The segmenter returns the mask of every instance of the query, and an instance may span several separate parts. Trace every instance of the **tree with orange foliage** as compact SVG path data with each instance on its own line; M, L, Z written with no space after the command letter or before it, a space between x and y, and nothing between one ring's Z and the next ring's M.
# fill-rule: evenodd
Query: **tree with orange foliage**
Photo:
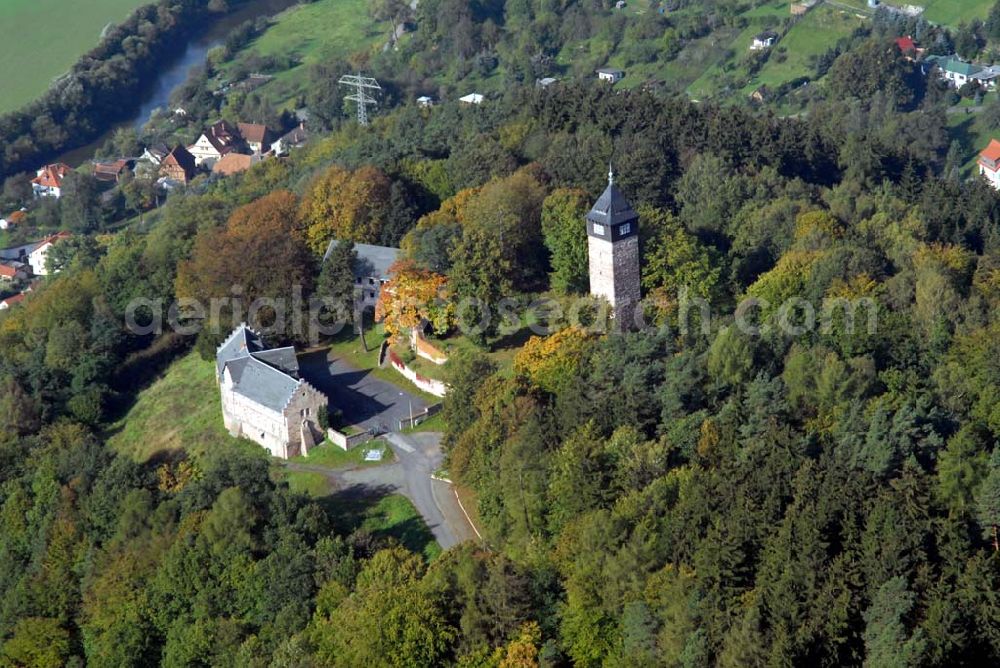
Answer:
M315 180L303 200L300 215L306 226L306 237L310 247L317 252L323 252L332 239L365 243L378 243L390 210L391 182L383 172L372 166L362 166L353 172L335 165L329 169Z
M383 286L376 308L376 319L383 319L385 330L398 342L409 330L428 321L436 333L443 334L454 325L454 305L449 302L446 290L447 277L419 267L413 260L399 260L390 269L391 279Z
M241 296L244 317L252 326L266 328L272 325L275 313L265 308L252 315L245 312L254 300L266 298L285 301L284 336L296 339L296 331L306 331L295 327L296 319L306 313L293 313L292 306L297 290L306 299L312 292L315 260L306 243L297 219L298 200L291 192L277 191L234 211L224 228L204 230L196 237L191 259L180 263L176 283L177 297L197 299L207 310L212 299L229 297L237 293ZM204 354L214 353L214 345L229 332L234 309L226 307L219 314L219 322L209 322L199 342L199 350Z

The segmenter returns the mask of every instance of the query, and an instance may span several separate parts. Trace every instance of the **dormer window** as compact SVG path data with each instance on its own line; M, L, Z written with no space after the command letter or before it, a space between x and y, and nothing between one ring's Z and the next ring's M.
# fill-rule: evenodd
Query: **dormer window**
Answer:
M604 235L605 231L604 226L600 224L593 224L593 228L594 234L599 235Z

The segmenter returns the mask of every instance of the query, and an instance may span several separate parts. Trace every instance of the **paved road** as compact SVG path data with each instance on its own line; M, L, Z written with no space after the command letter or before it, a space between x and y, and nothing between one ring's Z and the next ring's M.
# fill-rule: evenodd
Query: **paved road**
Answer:
M443 457L440 447L440 433L418 433L408 434L390 433L385 436L396 456L396 462L376 467L345 469L334 469L302 463L285 463L292 470L317 472L326 475L334 491L345 490L356 486L404 494L412 502L442 548L447 549L463 541L477 538L476 532L464 513L450 484L432 478L432 474L440 467Z
M426 408L427 402L418 396L404 391L399 387L372 374L370 370L361 370L337 357L330 357L325 350L299 356L299 363L301 376L329 397L331 406L342 411L344 417L362 429L379 428L386 431L398 428L399 420Z

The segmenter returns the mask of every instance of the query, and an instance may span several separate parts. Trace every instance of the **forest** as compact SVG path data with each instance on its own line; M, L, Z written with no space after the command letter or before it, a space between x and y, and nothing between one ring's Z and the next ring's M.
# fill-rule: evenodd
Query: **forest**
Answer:
M382 113L367 132L334 119L330 131L287 160L268 160L238 176L172 195L142 222L114 230L85 226L51 258L61 271L0 317L0 665L335 666L925 666L990 665L1000 661L1000 555L996 538L1000 519L1000 337L1000 197L981 180L961 180L935 88L925 89L889 39L872 35L831 62L826 96L800 119L581 82L538 90L531 81L482 106L400 107ZM137 462L107 446L114 421L177 356L193 348L210 359L221 332L209 321L198 337L137 336L123 326L129 304L139 297L166 307L178 298L207 298L246 285L247 297L283 298L299 287L309 296L344 298L343 265L319 262L329 238L402 246L404 257L394 278L413 310L381 304L389 330L425 319L444 336L456 329L453 305L463 298L565 301L586 292L584 215L606 184L609 160L619 186L639 212L643 287L662 332L600 336L572 326L523 342L507 367L490 357L502 334L486 328L454 363L443 411L448 472L474 492L484 537L429 560L394 540L339 528L337 498L311 500L275 480L262 452L213 443ZM740 331L729 313L746 296L768 301L868 298L877 306L877 328ZM707 327L681 327L680 290L709 299L715 315ZM271 332L276 343L301 343L295 330Z

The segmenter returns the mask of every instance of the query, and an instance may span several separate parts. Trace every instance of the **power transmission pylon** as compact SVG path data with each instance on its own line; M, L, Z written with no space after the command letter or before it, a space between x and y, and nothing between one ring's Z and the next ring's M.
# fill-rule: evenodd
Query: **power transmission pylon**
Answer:
M354 88L356 92L345 97L346 100L357 102L357 120L359 125L364 126L368 125L367 105L372 104L377 104L377 100L366 92L366 89L382 91L382 90L376 79L369 77L364 77L359 74L357 75L343 75L338 82L341 85L345 85Z

